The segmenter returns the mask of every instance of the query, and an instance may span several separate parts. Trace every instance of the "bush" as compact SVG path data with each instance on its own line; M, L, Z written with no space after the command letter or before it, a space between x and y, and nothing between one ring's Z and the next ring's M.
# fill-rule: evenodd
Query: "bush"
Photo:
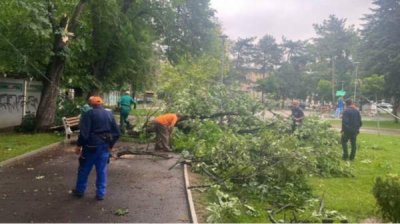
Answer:
M36 118L34 113L27 113L22 119L21 125L15 128L17 129L14 129L18 132L27 133L31 133L35 132L36 122Z
M73 99L75 100L70 100L69 98L61 97L60 96L57 103L57 107L55 121L55 125L62 125L62 117L70 117L79 115L81 112L81 108L85 103L84 99L78 98Z
M375 184L373 188L373 193L375 197L381 213L383 218L395 223L399 223L400 221L400 177L397 175L389 175L385 178L377 177Z

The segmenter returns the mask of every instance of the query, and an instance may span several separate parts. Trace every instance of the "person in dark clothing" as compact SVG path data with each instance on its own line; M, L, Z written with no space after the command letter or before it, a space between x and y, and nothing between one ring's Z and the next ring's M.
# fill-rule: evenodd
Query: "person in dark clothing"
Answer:
M75 150L76 154L80 155L79 160L79 165L76 186L72 193L75 196L79 198L83 196L87 186L88 177L94 165L96 168L96 200L103 200L106 192L107 172L107 164L109 160L110 152L120 135L120 133L112 113L106 110L102 106L103 100L97 96L93 96L89 98L89 103L93 108L85 113L84 112L80 125L80 134L77 142L77 146Z
M349 99L345 101L346 107L342 115L342 127L341 134L342 132L341 141L343 150L343 154L342 159L345 160L349 159L350 161L354 160L356 153L356 139L359 132L360 127L362 126L362 122L360 113L355 106L352 100L350 99ZM351 152L349 157L348 152L347 144L350 139L351 145Z
M301 110L299 101L296 101L296 100L292 102L292 106L291 111L292 112L291 117L293 122L292 125L292 131L294 132L297 127L301 126L302 123L304 118L304 113L302 109Z

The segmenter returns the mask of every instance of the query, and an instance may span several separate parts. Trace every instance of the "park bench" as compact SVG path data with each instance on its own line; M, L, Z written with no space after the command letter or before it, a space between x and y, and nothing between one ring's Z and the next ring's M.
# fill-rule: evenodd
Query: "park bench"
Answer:
M72 117L62 117L63 124L65 131L65 140L66 140L70 139L73 134L79 134L79 127L80 119L80 115Z

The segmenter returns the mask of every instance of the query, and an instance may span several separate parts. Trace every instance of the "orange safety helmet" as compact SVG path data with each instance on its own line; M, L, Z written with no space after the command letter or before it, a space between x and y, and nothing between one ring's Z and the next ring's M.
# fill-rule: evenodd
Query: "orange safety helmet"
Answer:
M87 100L89 100L89 104L93 105L91 106L96 106L104 104L103 103L103 101L101 97L99 96L92 96Z

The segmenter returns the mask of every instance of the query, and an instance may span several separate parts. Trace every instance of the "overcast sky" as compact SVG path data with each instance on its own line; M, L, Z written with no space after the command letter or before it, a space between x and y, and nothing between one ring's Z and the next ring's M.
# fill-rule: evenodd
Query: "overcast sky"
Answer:
M217 10L216 15L222 25L224 32L229 38L233 39L256 36L261 37L267 34L273 35L280 42L282 35L292 40L307 39L316 36L312 24L321 24L330 14L334 14L339 18L347 18L347 26L352 24L359 27L362 22L360 19L365 14L369 14L372 6L372 0L211 0L211 7Z

